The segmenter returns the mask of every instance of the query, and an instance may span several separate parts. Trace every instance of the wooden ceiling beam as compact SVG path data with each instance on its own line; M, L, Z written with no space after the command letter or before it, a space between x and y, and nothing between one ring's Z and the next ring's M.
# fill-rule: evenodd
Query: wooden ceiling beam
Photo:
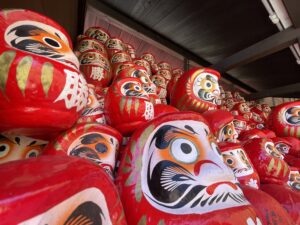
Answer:
M259 59L277 52L286 48L293 44L297 41L300 36L300 28L294 28L292 27L277 33L261 41L230 56L226 58L211 66L213 68L221 72L226 72L234 68L242 66Z

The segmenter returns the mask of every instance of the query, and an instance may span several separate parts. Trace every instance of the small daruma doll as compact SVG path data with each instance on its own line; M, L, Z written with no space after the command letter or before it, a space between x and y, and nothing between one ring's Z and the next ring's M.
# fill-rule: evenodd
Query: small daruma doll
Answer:
M114 224L123 225L127 224L124 217L123 207L119 199L118 191L108 175L100 168L94 164L82 159L78 158L63 156L42 156L36 159L30 159L8 163L0 166L0 178L1 182L0 191L0 215L2 224L17 224L21 225L32 224L101 224L110 225Z
M113 178L114 171L117 157L122 139L121 135L118 131L111 127L106 125L101 125L97 123L88 123L76 125L71 128L60 135L46 146L43 153L45 155L66 155L78 157L83 158L92 162L100 166Z
M232 110L237 111L238 114L236 115L240 115L243 116L248 122L251 119L252 115L250 108L246 102L241 102L243 103L239 103L235 104Z
M193 112L177 112L158 117L145 125L134 133L125 150L116 180L124 207L128 224L220 224L260 224L259 220L243 194L235 177L230 169L224 164L219 150L207 123L201 115Z
M250 159L258 173L261 179L261 183L269 183L282 184L287 182L290 170L288 164L283 160L284 156L276 149L274 144L272 140L267 138L257 138L247 141L243 146L247 153Z
M216 109L219 98L220 92L218 81L220 79L220 75L217 71L207 68L195 68L183 74L178 80L175 86L171 95L171 104L180 110L183 111L189 110L198 112L202 112L213 109Z
M143 87L143 83L137 78L133 78L124 78L120 80L116 80L108 89L106 96L105 94L104 110L107 123L115 128L121 132L124 136L128 136L136 129L147 121L154 118L154 109L153 104L149 101L149 96Z
M203 113L204 118L208 121L208 122L211 128L213 134L214 134L218 141L223 142L237 142L238 134L236 130L233 122L234 118L232 114L230 112L223 110L210 110Z
M97 86L106 87L110 82L112 78L112 71L111 66L106 56L104 55L100 52L96 50L89 50L82 53L79 57L80 65L80 69L84 75L88 83L92 84L97 87Z
M272 112L268 119L268 127L274 131L275 131L276 135L279 136L291 136L295 137L300 138L300 101L294 101L296 102L291 102L285 103L275 107Z
M161 102L159 97L156 93L156 86L151 80L145 68L140 66L139 66L136 65L129 68L123 70L119 73L115 79L116 80L118 80L129 77L139 78L142 83L143 88L149 96L149 100L154 104L158 104Z
M5 132L12 134L45 138L50 138L61 131L70 127L76 122L87 102L88 92L85 79L80 73L78 61L71 48L71 40L61 26L50 19L39 14L26 10L0 10L0 17L1 30L0 47L0 133Z
M238 180L242 185L246 185L252 187L256 189L259 189L260 181L258 173L257 173L252 164L247 154L244 150L241 145L237 143L222 142L218 144L218 145L221 151L225 164L231 168L234 174Z
M236 130L238 134L241 134L242 132L247 130L247 120L242 116L236 115L235 117L234 115L234 119L233 122L235 127L235 131Z
M86 30L85 35L87 35L89 37L93 38L97 40L103 44L107 44L106 43L110 38L110 36L108 32L106 31L101 27L90 27Z

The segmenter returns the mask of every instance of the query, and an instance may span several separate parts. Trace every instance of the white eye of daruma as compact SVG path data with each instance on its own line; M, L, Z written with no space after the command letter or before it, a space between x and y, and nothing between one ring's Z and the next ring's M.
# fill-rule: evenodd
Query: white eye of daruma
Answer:
M177 161L188 164L193 163L198 159L198 151L194 144L190 141L186 139L178 138L180 139L175 139L171 144L171 153L172 155Z
M212 88L212 82L210 81L205 81L204 85L206 89L207 88L209 89Z
M10 146L8 144L2 143L0 145L0 158L2 158L6 156L9 152L10 150Z
M148 83L149 82L147 78L143 76L140 78L143 83Z
M138 91L141 90L140 86L136 85L135 84L134 89Z
M39 151L35 149L32 149L28 152L27 153L25 157L26 158L32 158L36 157L41 153Z
M60 49L62 47L60 43L54 39L50 37L44 37L43 40L47 45L51 47L56 49Z

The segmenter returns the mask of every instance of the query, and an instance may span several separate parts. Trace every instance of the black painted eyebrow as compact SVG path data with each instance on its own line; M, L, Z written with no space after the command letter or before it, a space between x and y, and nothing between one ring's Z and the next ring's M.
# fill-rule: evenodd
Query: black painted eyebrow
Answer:
M33 140L35 141L33 141L28 145L26 146L31 146L37 143L37 141Z
M55 32L55 35L61 39L62 39L59 34Z
M196 132L195 131L191 126L187 125L186 125L183 127L195 134L199 134ZM207 131L206 132L207 134Z
M20 138L19 137L15 137L15 139L14 139L19 146L20 144Z
M85 136L81 138L81 143L84 144L91 144L95 143L100 139L106 139L103 136L97 133L94 133L86 135Z

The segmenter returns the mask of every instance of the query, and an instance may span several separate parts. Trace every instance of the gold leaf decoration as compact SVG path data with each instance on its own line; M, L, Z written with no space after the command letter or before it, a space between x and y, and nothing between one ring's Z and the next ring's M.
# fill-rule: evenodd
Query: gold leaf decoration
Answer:
M4 51L0 56L0 88L2 91L4 95L5 92L6 84L8 77L9 71L12 63L15 57L16 53L15 51Z
M48 96L48 93L52 83L53 79L53 74L54 68L52 64L48 62L47 62L43 64L42 69L41 77L41 81L45 95Z
M16 70L16 74L17 84L23 95L24 97L25 95L25 91L26 85L29 75L30 70L32 66L32 58L31 56L27 56L23 58L22 58L18 64Z
M147 219L146 215L143 215L140 220L139 219L138 225L146 225L147 223Z

